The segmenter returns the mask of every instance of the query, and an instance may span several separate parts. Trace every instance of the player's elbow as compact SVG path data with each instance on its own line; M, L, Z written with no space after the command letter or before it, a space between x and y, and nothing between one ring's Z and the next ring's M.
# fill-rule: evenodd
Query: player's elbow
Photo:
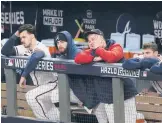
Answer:
M123 68L127 69L131 69L131 66L135 64L132 64L132 62L129 58L129 60L125 60L122 65Z
M76 62L74 63L81 64L87 64L92 62L93 58L92 56L78 56L76 57L75 57L74 61Z
M116 63L122 59L123 59L124 55L121 53L116 53L114 54L106 60L110 63Z
M1 52L1 54L6 55L6 53L2 47Z
M10 50L8 50L4 48L1 49L1 54L6 56L10 56L11 55L9 51Z
M45 56L44 52L42 51L36 51L38 52L34 52L31 57L32 59L39 60Z
M82 59L78 57L75 57L74 59L75 63L80 64L82 63Z

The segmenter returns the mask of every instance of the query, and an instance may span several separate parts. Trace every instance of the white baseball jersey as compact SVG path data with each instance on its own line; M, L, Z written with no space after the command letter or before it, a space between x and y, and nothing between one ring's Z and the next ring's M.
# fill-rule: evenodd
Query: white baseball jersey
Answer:
M158 94L162 94L162 81L151 81L151 83L154 88L157 92Z
M151 81L151 83L154 88L157 92L158 94L162 94L162 81ZM158 57L159 59L160 60L159 56L160 57L162 57L159 53ZM161 62L157 63L160 64L160 63Z
M33 81L33 84L37 86L51 82L55 82L57 79L57 73L52 72L36 71L35 70L31 72L30 75ZM33 51L32 51L27 48L26 48L22 45L15 46L16 56L31 56L32 52L33 54L34 49L36 49L36 48L41 50L44 51L45 55L45 58L51 58L51 56L48 48L42 43L37 41L37 45L36 46L33 50Z

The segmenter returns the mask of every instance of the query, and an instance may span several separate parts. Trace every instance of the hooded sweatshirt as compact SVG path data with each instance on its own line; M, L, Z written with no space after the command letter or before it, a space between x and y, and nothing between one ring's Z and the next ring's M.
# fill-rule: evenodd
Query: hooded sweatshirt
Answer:
M77 53L81 51L81 50L78 49L74 43L74 39L73 41L71 34L67 31L62 31L57 34L62 34L66 37L67 41L66 39L67 43L67 48L65 53L60 53L54 54L54 57L66 59L74 59ZM57 43L56 41L54 42L57 50L58 50Z

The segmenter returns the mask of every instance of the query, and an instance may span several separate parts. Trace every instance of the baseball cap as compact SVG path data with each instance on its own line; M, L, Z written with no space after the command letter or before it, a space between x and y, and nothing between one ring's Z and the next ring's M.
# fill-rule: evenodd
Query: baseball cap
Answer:
M64 34L60 33L58 33L55 37L55 42L62 40L62 41L66 41L67 43L67 40Z
M103 32L101 30L97 29L92 29L92 30L85 32L85 37L86 39L88 35L91 34L96 34L104 36Z

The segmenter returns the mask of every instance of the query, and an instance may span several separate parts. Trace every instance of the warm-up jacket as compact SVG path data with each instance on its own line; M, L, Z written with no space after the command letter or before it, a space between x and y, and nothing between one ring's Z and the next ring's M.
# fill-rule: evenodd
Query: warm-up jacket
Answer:
M93 62L94 57L96 56L100 56L103 60L104 61L110 63L115 63L121 61L122 61L124 56L122 47L118 44L116 44L114 40L107 40L106 44L107 44L106 48L98 48L95 50L90 49L83 51L75 57L75 62L79 64L84 64Z

